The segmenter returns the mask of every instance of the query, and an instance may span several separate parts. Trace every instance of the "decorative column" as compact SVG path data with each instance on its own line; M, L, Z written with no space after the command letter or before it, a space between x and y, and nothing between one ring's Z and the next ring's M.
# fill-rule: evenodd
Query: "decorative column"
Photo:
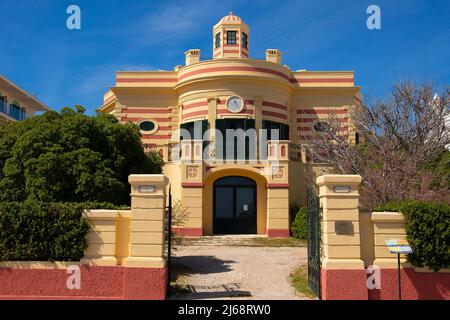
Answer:
M130 240L130 256L123 259L123 265L133 267L144 267L165 268L164 247L165 227L166 187L168 183L168 178L161 174L156 175L129 175L129 182L131 185L131 218L130 229L131 233Z
M181 193L183 206L186 208L188 216L183 226L174 226L174 228L179 235L188 236L203 236L203 188L204 164L200 161L190 163L182 163L181 167L182 173L181 185L182 187Z
M322 209L321 237L322 241L321 283L322 293L322 299L328 300L335 299L368 299L368 292L366 282L366 273L361 255L359 225L359 212L358 208L359 196L358 189L362 179L359 175L324 175L317 178L316 182L319 188L319 196Z
M290 141L269 141L269 151L267 167L269 171L267 175L267 235L270 237L290 237L289 222L289 175L288 152L287 147Z

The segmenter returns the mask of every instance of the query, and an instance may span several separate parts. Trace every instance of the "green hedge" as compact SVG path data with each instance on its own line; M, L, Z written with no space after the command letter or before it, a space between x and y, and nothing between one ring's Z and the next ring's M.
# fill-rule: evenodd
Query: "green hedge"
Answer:
M116 207L108 203L47 203L28 200L24 202L6 202L0 203L0 261L78 261L83 257L84 251L87 247L87 233L90 227L89 221L82 217L83 209L89 208L93 209L97 208L112 209Z
M299 239L306 239L307 237L308 226L307 219L307 208L305 207L301 207L298 211L292 224L291 228L291 232L293 237Z
M413 254L408 255L408 260L415 266L420 267L427 266L432 269L437 270L444 268L450 268L450 206L447 204L413 201L401 201L397 202L388 203L375 209L375 211L383 211L402 212L406 219L406 227L407 239L413 250Z

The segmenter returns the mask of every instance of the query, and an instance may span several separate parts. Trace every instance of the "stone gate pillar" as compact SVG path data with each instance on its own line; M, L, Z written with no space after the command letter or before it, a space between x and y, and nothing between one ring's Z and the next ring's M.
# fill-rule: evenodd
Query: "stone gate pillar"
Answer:
M127 299L139 298L140 299L153 299L154 292L161 293L157 298L164 298L167 284L167 270L166 259L164 255L165 225L166 189L168 182L168 178L161 174L150 174L148 175L129 175L129 182L131 185L131 203L130 236L129 256L123 259L122 264L125 268L124 279L124 297ZM127 286L132 283L135 285Z
M358 200L359 196L358 189L362 178L357 175L324 175L317 178L316 182L319 188L319 196L322 209L321 237L322 243L321 282L322 299L328 300L333 299L368 299L368 292L366 284L366 272L364 268L364 263L361 258Z

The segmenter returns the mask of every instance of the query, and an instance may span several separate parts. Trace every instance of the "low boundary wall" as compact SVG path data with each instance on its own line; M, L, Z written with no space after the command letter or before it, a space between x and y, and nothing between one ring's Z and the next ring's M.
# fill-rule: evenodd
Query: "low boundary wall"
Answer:
M358 189L362 177L353 175L325 175L317 178L317 184L319 188L319 196L322 209L322 234L321 285L322 299L329 300L357 299L362 300L389 300L398 299L397 255L389 253L385 240L392 239L406 239L405 224L404 216L397 212L384 212L360 213L358 209L359 203ZM402 299L416 299L450 300L450 270L442 270L435 272L426 268L417 268L406 262L406 257L402 255L401 260L401 281Z
M167 282L167 269L164 244L165 236L165 207L167 178L162 175L132 175L128 178L131 185L131 210L88 210L82 214L90 220L92 227L88 234L88 247L83 258L77 262L60 262L14 261L0 262L0 299L149 299L162 300L166 298Z

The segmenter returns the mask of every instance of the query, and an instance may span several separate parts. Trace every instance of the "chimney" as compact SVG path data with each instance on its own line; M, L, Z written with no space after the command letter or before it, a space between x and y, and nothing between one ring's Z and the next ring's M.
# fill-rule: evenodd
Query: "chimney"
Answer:
M281 58L281 51L277 49L267 49L266 52L266 61L275 63L280 64L281 64L282 59Z
M187 66L195 63L199 63L200 61L200 49L192 49L185 52L185 65Z

